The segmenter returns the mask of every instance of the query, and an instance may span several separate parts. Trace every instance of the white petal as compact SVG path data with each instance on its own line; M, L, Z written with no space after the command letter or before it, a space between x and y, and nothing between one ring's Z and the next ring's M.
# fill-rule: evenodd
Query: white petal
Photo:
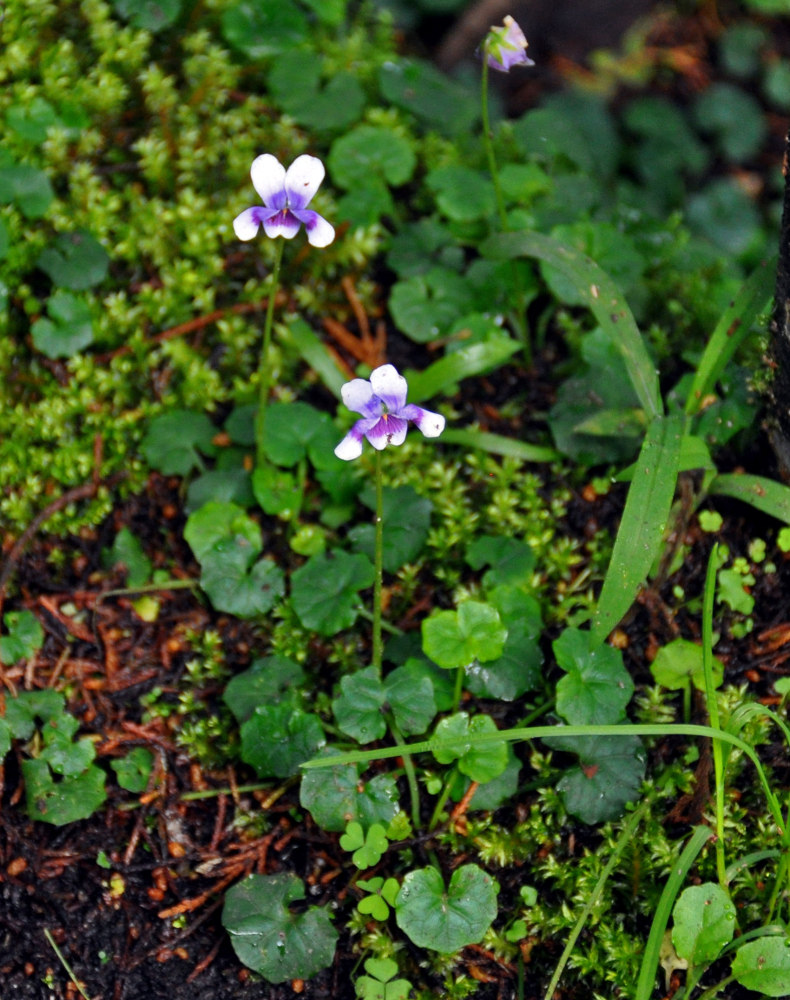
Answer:
M355 378L341 387L341 397L347 408L368 417L376 415L380 412L380 405L374 396L370 382L360 378Z
M286 198L285 191L285 183L286 173L285 169L273 155L267 153L259 156L254 160L251 169L251 176L253 185L267 207L280 208L285 207Z
M427 410L423 410L423 414L420 419L416 424L421 432L426 437L431 438L439 436L445 428L446 422L444 416Z
M346 461L358 458L362 453L363 447L362 440L358 438L350 431L339 444L334 448L334 453L338 458Z
M370 381L373 391L386 405L389 412L396 412L405 404L408 388L406 380L393 365L387 364L377 368L371 373Z
M313 212L300 212L299 215L311 215L315 218L309 221L304 220L308 240L310 244L318 248L322 248L327 246L333 242L335 235L335 229L330 223L317 213Z
M325 175L325 169L321 159L306 154L298 157L290 166L285 176L284 186L287 194L289 207L300 210L306 207L318 189Z
M236 217L233 222L233 228L238 239L245 241L253 239L256 235L259 229L260 223L255 207L247 209Z

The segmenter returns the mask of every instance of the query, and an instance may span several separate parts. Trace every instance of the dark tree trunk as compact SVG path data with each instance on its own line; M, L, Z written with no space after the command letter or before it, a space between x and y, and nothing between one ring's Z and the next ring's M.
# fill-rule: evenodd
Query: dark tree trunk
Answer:
M770 428L771 441L778 460L781 476L786 481L790 481L790 131L786 140L783 168L785 187L779 249L779 255L773 314L770 327L771 337L770 353L774 374L769 405L771 413Z

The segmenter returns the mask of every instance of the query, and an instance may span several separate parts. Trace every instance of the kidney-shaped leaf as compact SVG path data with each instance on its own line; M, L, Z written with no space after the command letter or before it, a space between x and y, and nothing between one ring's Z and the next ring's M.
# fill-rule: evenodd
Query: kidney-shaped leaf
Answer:
M723 946L733 939L735 928L735 908L727 892L717 884L707 883L685 889L677 901L673 910L674 926L672 932L672 942L678 955L694 966L707 965L718 956Z
M501 656L508 633L501 621L498 611L490 604L470 600L461 603L456 611L441 611L424 620L422 630L424 652L440 666L446 669L455 669L469 664L476 660L483 662L496 659Z
M303 807L309 809L318 825L328 831L343 831L349 822L356 821L367 831L373 823L380 823L385 829L398 811L399 794L395 780L391 775L381 774L369 780L361 780L361 768L352 763L329 768L313 769L305 772L300 789L300 801ZM327 755L338 752L330 749L321 755Z
M447 888L439 871L432 866L408 872L395 902L397 924L416 945L442 953L452 953L469 944L479 942L496 916L498 884L477 865L469 864L456 869Z
M641 741L634 736L572 738L558 735L545 740L551 747L578 754L580 764L566 773L556 784L568 811L586 823L591 824L620 817L626 803L636 800L645 771L645 757Z
M567 673L557 684L557 712L571 725L613 724L623 717L625 708L633 693L633 681L623 665L621 651L590 639L590 633L575 629L566 629L552 645L558 663Z
M368 558L360 554L353 555L339 551L312 556L306 564L293 573L291 597L294 609L303 625L323 635L330 636L353 624L357 616L358 591L373 584L373 567Z
M221 920L229 935L236 954L243 963L273 984L297 978L307 979L332 963L337 936L328 911L312 906L306 912L296 913L289 908L290 903L304 899L305 893L303 882L293 874L283 873L270 876L252 874L227 892Z
M764 937L747 943L739 948L732 965L733 976L742 986L769 997L786 997L790 980L790 946L783 937Z

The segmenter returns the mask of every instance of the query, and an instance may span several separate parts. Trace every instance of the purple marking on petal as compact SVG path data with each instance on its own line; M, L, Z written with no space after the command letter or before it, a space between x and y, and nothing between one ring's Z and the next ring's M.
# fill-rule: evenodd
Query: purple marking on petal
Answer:
M391 414L385 414L366 432L366 436L371 445L378 450L382 450L389 444L397 445L402 444L405 438L408 426L407 421Z
M371 373L370 382L373 391L385 404L389 412L396 413L405 405L408 388L406 380L393 365L387 364L377 368Z
M327 247L335 238L335 229L331 224L316 212L312 210L293 210L294 215L305 224L308 240L310 244L318 248Z
M289 207L296 210L302 210L307 206L318 189L325 175L325 167L320 159L305 154L298 157L290 166L285 174L284 185L288 200Z
M440 414L422 408L414 404L409 404L400 411L400 415L408 420L413 421L415 425L425 436L430 438L439 436L445 428L445 418Z
M245 241L253 239L257 233L261 223L263 221L260 217L258 206L247 209L238 215L233 221L233 228L238 239Z
M352 380L341 387L341 396L344 403L349 410L360 414L367 418L378 418L381 413L381 403L374 394L370 383L366 380L358 378Z
M293 215L289 210L284 209L277 212L268 219L264 221L264 228L266 233L271 239L281 235L286 239L291 239L296 236L301 226L300 222Z
M286 204L285 183L286 173L285 169L273 155L267 153L259 156L254 160L251 169L251 176L253 185L267 208L283 209Z

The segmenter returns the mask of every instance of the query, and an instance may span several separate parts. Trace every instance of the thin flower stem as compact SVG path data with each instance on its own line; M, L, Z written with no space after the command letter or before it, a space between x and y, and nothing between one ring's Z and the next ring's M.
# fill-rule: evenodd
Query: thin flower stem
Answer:
M428 827L429 832L433 831L439 822L444 808L451 791L451 780L455 773L454 769L448 776L444 784L440 795L435 807L430 821Z
M377 450L375 462L375 484L376 494L375 527L374 578L373 623L372 648L372 664L376 671L377 676L381 677L382 667L382 586L383 564L383 487L382 452Z
M506 233L510 229L508 221L504 197L501 186L497 167L490 124L488 93L489 65L484 51L482 63L481 86L481 112L483 140L494 190L498 214L502 231ZM512 319L523 345L524 360L527 366L532 365L532 347L526 325L526 310L527 302L520 275L518 261L512 260L511 265L513 288L516 298L517 307Z
M411 804L412 822L416 831L420 828L420 807L419 788L416 776L416 770L411 755L407 754L403 757L405 773L409 789ZM406 742L392 715L388 713L387 721L393 738L398 746L407 746Z
M713 610L718 560L718 547L714 544L709 557L703 597L702 644L705 685L705 696L711 729L721 730L713 671ZM724 784L725 778L723 749L719 741L714 741L712 746L715 780L716 829L717 832L716 847L717 873L720 885L726 887L726 874L724 816Z
M465 676L465 668L462 666L457 668L455 680L453 702L453 712L458 712L462 694L463 683Z
M275 258L272 272L259 365L259 401L255 429L256 451L256 463L261 469L265 463L264 444L264 436L266 412L270 393L272 368L270 352L275 302L279 288L279 276L285 241L278 239L275 243Z

